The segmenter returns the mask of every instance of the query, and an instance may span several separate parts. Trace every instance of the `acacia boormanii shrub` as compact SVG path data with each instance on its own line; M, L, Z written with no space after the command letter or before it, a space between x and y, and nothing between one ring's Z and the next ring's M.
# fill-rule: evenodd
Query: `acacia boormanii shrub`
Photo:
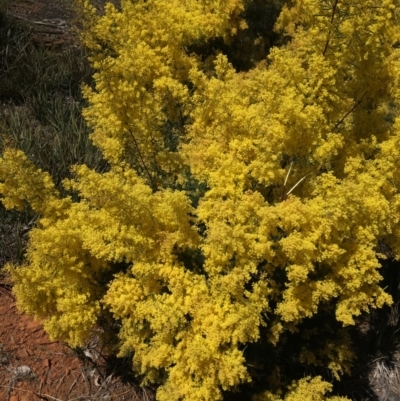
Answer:
M380 243L389 248L396 259L400 257L400 123L398 112L400 64L399 57L399 0L293 0L284 5L274 29L282 35L281 46L271 48L265 60L244 71L235 70L221 48L209 51L217 39L229 46L237 34L246 30L245 10L252 0L123 0L120 10L108 4L102 17L87 3L81 3L84 23L82 39L91 52L90 61L95 69L95 88L84 89L90 106L83 112L93 131L92 138L110 164L109 172L97 173L84 165L73 166L74 178L63 183L75 196L61 198L48 174L37 169L22 151L5 148L0 159L0 191L6 208L30 206L40 217L31 232L24 265L8 267L15 282L14 290L20 310L42 319L49 334L74 346L80 346L101 317L108 313L119 323L119 355L133 355L133 368L145 381L158 383L158 400L202 401L223 399L223 392L253 379L249 350L254 343L272 351L291 335L298 335L297 360L304 366L322 367L338 378L349 372L354 355L346 330L362 312L391 303L391 298L380 285ZM287 400L322 400L330 386L317 377L296 382L283 397ZM265 364L266 390L258 399L279 400L279 386L287 384L277 365ZM279 361L272 352L258 356L264 360ZM207 57L192 49L208 49Z

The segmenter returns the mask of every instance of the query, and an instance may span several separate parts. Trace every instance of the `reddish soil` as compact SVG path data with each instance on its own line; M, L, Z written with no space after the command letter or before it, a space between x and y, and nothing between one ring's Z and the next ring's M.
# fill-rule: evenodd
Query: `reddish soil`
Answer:
M0 291L0 319L2 323L0 327L0 400L25 401L49 398L48 394L58 398L63 395L62 400L69 396L76 397L76 393L83 366L75 355L67 348L58 342L51 342L39 323L24 315L18 313L12 296L7 285L3 282ZM28 373L23 374L24 368Z
M41 324L17 311L9 283L3 278L0 283L0 401L36 401L40 400L55 401L61 400L65 401L92 400L138 401L154 399L151 393L134 384L125 382L117 375L106 373L110 366L106 366L100 359L94 362L88 358L81 358L63 343L51 341L42 328ZM91 350L92 356L97 351Z

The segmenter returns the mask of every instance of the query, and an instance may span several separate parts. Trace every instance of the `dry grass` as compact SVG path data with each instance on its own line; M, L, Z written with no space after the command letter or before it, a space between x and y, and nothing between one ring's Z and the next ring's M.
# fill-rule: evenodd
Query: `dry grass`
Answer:
M81 90L82 83L92 85L92 71L83 48L65 49L56 51L34 44L29 28L22 22L10 16L0 7L0 92L0 156L5 146L12 146L23 150L37 167L49 172L62 192L61 181L70 175L70 165L83 163L99 171L105 171L108 167L99 150L93 146L89 138L89 130L80 112L85 105ZM6 210L0 204L0 268L7 262L17 263L22 260L28 232L35 220L35 215L27 208L22 214Z

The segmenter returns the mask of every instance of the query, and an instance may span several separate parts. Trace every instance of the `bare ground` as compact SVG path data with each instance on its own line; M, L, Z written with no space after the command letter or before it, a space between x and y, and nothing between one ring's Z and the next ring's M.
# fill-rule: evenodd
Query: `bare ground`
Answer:
M51 341L39 322L17 311L14 298L11 292L11 285L4 277L0 282L0 401L36 401L40 400L55 401L101 400L130 401L149 401L154 399L154 392L145 389L134 383L124 381L117 371L113 371L111 366L106 364L95 348L88 346L87 351L94 357L80 357L63 343Z

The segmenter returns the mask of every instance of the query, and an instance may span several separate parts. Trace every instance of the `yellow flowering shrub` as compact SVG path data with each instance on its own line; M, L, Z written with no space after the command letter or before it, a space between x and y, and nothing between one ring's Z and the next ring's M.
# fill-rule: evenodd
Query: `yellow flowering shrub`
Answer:
M331 396L324 395L332 390L332 385L321 380L321 377L310 378L309 376L296 382L289 386L289 390L283 399L280 397L269 392L255 396L252 401L297 401L301 400L306 401L349 401L349 399L345 397Z
M147 382L159 383L157 400L205 401L223 399L223 393L254 379L249 354L253 343L271 350L296 337L300 345L297 359L302 365L327 368L338 379L350 370L354 355L347 329L362 312L393 302L380 285L381 243L389 247L395 258L400 258L400 156L400 120L397 114L400 95L399 20L400 0L341 0L337 1L293 0L283 7L275 29L283 35L282 46L271 48L267 57L247 71L236 70L224 52L239 34L244 35L249 22L243 17L252 0L122 0L121 10L107 4L104 16L98 16L88 1L81 4L85 28L81 36L90 50L96 87L84 89L90 106L83 113L93 130L92 138L110 164L109 172L99 173L84 166L73 166L74 178L63 183L74 196L61 198L47 173L37 170L22 152L5 148L0 159L0 192L4 206L21 208L27 203L40 216L32 232L23 266L9 266L19 309L42 319L49 334L74 346L81 346L95 325L107 314L119 323L119 356L133 355L133 368ZM295 383L283 400L323 400L331 386L317 377ZM280 394L268 391L259 400L280 400ZM274 366L266 368L265 377L276 371ZM259 358L274 360L268 352Z

